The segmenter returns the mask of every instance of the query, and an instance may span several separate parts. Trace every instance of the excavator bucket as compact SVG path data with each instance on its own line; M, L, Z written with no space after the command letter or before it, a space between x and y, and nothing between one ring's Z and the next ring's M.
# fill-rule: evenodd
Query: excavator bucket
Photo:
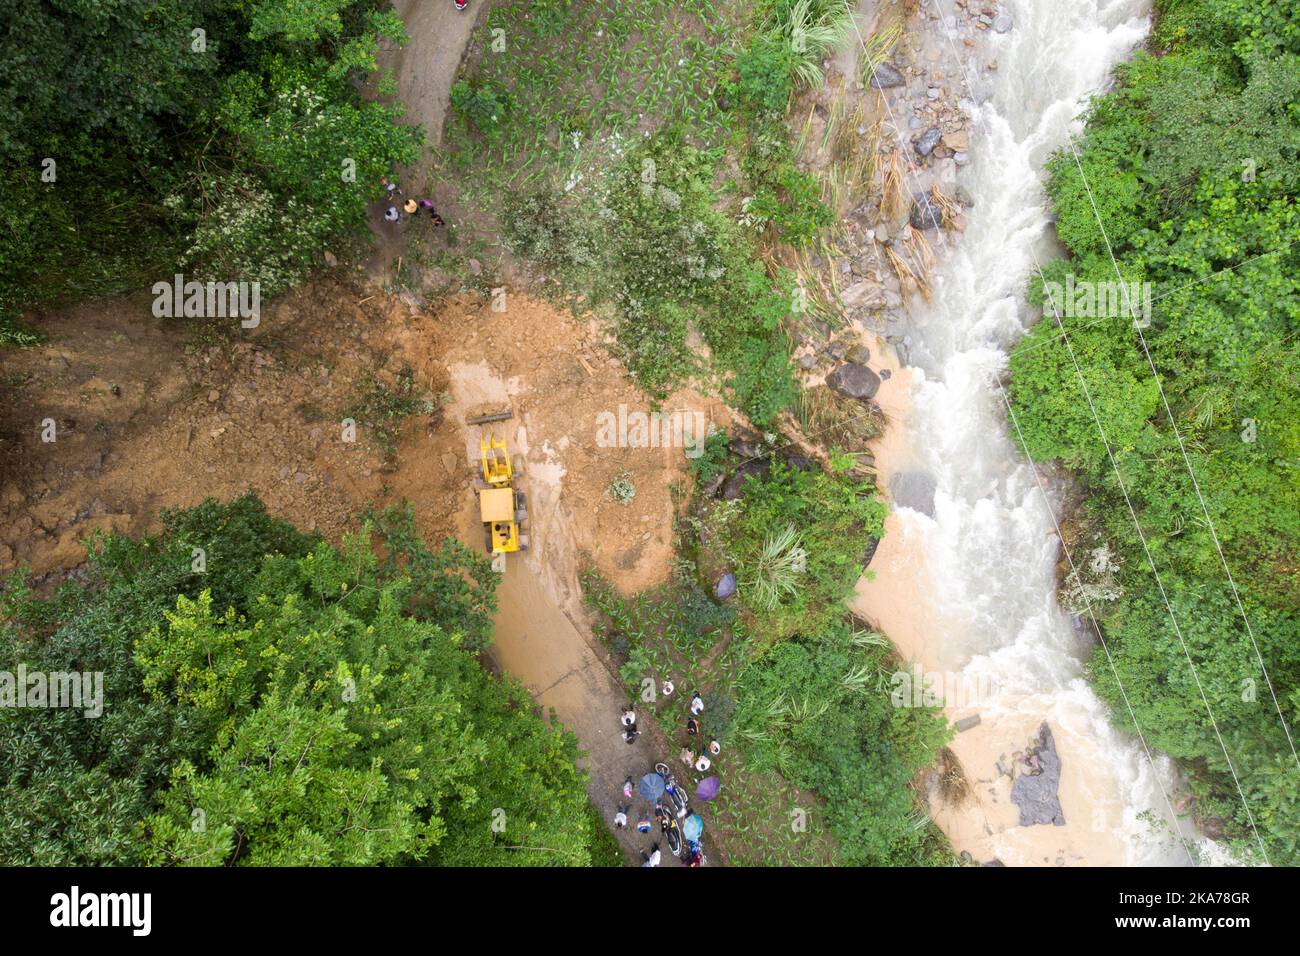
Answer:
M466 419L467 426L480 425L494 423L511 419L513 416L512 410L506 409L505 410L472 417Z

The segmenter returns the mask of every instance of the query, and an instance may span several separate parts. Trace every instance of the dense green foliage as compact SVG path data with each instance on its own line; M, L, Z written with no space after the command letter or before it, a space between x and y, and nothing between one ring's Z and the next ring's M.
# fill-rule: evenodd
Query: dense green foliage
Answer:
M359 97L357 81L375 70L379 38L404 39L400 18L373 0L335 0L310 4L279 0L134 0L94 5L70 0L16 0L5 13L9 27L0 37L0 107L6 117L0 148L6 174L0 182L0 316L25 306L96 294L142 290L182 269L190 278L259 281L264 296L282 291L319 260L326 243L345 240L363 228L365 204L383 194L378 179L416 156L417 130L396 124L398 110Z
M1062 321L1187 648L1184 654L1055 318L1038 323L1012 357L1014 408L1033 457L1061 460L1081 476L1091 494L1082 516L1088 541L1098 534L1113 556L1116 589L1098 605L1119 677L1149 742L1187 763L1199 798L1200 815L1223 820L1233 835L1257 842L1231 772L1234 768L1272 863L1300 862L1300 773L1282 725L1300 722L1300 586L1295 555L1300 551L1300 357L1296 337L1300 308L1300 208L1300 10L1294 4L1232 0L1165 0L1152 50L1121 69L1117 88L1094 103L1082 141L1050 162L1050 193L1059 212L1058 233L1073 255L1044 269L1047 281L1117 282L1111 251L1125 280L1152 283L1151 326L1141 329L1159 385L1130 316L1064 315ZM1093 669L1096 682L1122 722L1129 721L1114 674L1099 650ZM1187 658L1189 654L1226 746L1229 768ZM1250 621L1248 631L1220 560L1220 546ZM1261 656L1278 698L1276 706L1260 665Z
M545 191L512 197L505 207L506 239L515 251L557 270L572 287L614 307L619 353L641 384L659 398L702 369L689 338L696 329L712 351L713 365L735 404L757 421L768 422L793 400L794 389L788 357L789 345L781 324L792 300L789 277L770 279L745 231L718 208L719 197L713 183L722 152L691 147L679 129L671 129L632 150L609 172L595 201L561 202Z
M863 571L863 557L882 533L887 506L876 497L874 485L854 479L845 474L828 474L820 469L798 470L777 461L767 476L749 479L743 500L734 505L723 502L714 507L708 519L712 535L738 576L740 601L753 616L752 632L764 642L774 642L794 634L818 634L843 616L843 603L850 597ZM775 563L787 577L785 586L776 586L780 598L774 602L764 598L764 578L769 578L770 554L793 529L794 539L776 550L794 560Z
M733 740L744 748L752 770L778 769L785 778L820 795L837 843L839 863L858 866L945 864L951 859L941 835L916 802L910 784L915 774L933 763L938 749L946 743L949 733L943 717L931 709L893 706L888 683L897 666L886 640L838 622L819 633L782 642L741 674L737 682L738 704L732 731Z
M103 717L65 709L5 709L0 714L0 856L6 863L267 865L306 864L580 865L590 863L591 820L573 736L535 715L524 689L486 673L465 645L481 642L493 610L492 573L480 558L454 547L435 554L411 542L410 512L386 512L376 528L383 561L367 536L351 536L339 550L268 516L255 497L168 514L161 535L136 541L114 536L98 542L87 583L69 583L52 600L35 600L13 579L4 598L9 622L0 633L0 669L13 672L21 661L31 671L103 670L105 677ZM206 570L193 571L193 548L206 549Z

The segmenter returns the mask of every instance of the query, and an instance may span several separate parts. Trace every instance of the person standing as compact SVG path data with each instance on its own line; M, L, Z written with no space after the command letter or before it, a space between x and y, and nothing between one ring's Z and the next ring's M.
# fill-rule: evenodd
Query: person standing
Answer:
M697 693L692 696L690 703L690 711L693 716L697 716L704 711L704 702L698 693Z
M615 829L625 829L627 825L628 819L627 814L628 806L622 806L618 808L613 820Z
M419 201L419 207L429 214L435 228L445 225L443 218L437 212L432 201L428 198L424 198Z

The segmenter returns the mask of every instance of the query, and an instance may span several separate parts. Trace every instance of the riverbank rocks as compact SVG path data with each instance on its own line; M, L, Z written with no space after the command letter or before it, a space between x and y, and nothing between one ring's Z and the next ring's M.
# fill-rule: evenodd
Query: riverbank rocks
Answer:
M840 300L845 310L868 310L882 307L884 303L884 291L881 285L873 281L865 279L854 283L840 292Z
M994 31L1000 34L1004 34L1010 31L1013 26L1013 19L1008 15L1003 14L993 18L992 27Z
M914 195L909 221L912 226L919 230L938 228L942 223L942 211L929 195L923 192L919 192Z
M916 471L903 471L894 475L890 483L890 494L895 506L909 508L933 518L935 514L934 500L937 483L934 477L927 473Z
M861 401L865 401L873 397L879 389L881 379L872 370L863 365L851 362L847 362L834 369L826 378L826 385L843 396Z
M959 130L951 132L944 133L941 138L942 144L947 148L955 152L967 151L969 148L969 136L966 130Z
M932 127L919 137L914 146L916 153L922 157L928 157L944 137L942 130L937 127Z
M1036 756L1039 768L1038 773L1022 773L1015 778L1012 786L1011 799L1019 809L1019 826L1051 824L1057 826L1064 826L1065 822L1058 794L1061 774L1061 761L1056 751L1050 727L1044 721L1029 755Z
M875 66L869 84L873 89L883 89L904 86L906 81L898 69L887 63L882 63Z

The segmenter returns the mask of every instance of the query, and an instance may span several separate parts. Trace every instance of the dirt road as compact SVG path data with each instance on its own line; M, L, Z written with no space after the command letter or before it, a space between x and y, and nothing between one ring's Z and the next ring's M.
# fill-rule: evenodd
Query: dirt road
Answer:
M449 96L459 63L478 19L486 15L487 3L472 0L467 10L457 11L452 0L394 0L392 6L402 19L410 40L405 46L380 54L380 68L389 67L395 72L398 86L398 98L406 106L407 120L421 124L426 130L426 152L440 145Z

